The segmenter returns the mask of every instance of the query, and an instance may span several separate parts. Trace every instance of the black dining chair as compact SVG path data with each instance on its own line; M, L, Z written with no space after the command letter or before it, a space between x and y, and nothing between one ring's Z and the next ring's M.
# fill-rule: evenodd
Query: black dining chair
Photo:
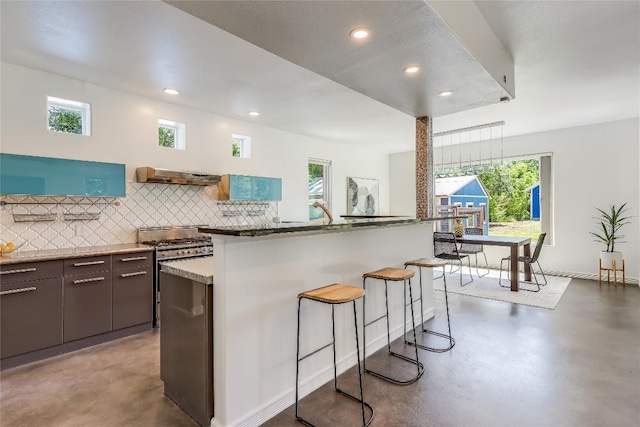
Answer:
M539 292L541 286L547 285L547 280L541 267L538 260L546 235L546 233L540 233L536 246L532 257L524 256L517 257L519 262L530 265L530 266L535 282L523 282L526 283L537 284L537 290L521 288L519 289L532 292ZM499 283L501 287L510 288L510 284L506 285L502 285L502 278L503 262L507 261L507 267L511 258L510 256L501 259L500 270ZM537 264L539 271L537 274L533 268L533 264ZM544 281L542 284L538 279L538 274L541 274ZM510 272L507 277L510 279Z
M434 248L434 257L450 261L458 261L460 273L460 286L464 286L472 282L473 280L471 273L471 265L469 255L461 254L458 249L458 245L454 234L450 232L434 232L433 236ZM467 282L463 283L462 276L462 260L467 257L469 270L470 280Z
M482 244L460 243L459 254L471 255L475 255L475 265L478 278L488 275L490 272L486 255L484 252ZM483 235L485 231L481 228L469 227L465 229L465 235ZM483 254L485 261L485 268L487 272L483 274L480 274L478 264L478 254Z

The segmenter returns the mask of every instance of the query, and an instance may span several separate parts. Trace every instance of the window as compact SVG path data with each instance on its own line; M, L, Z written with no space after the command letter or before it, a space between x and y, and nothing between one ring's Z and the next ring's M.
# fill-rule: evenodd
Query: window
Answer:
M322 221L324 213L322 209L312 206L316 202L322 203L327 209L331 210L331 161L318 159L309 159L308 166L308 194L309 216L309 221Z
M162 147L184 150L186 149L186 124L163 119L158 119L158 130L159 134L158 144Z
M250 136L241 135L237 134L232 134L232 156L242 158L251 158L251 150L252 140Z
M48 124L48 129L52 131L83 135L91 135L90 122L90 104L81 102L52 97L47 96Z

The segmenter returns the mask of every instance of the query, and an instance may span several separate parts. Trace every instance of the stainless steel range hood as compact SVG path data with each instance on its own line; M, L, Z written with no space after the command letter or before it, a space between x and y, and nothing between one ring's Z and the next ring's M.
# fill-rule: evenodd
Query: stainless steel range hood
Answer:
M207 186L212 185L216 185L221 179L220 175L214 175L205 173L190 171L181 171L149 167L140 167L136 169L137 182L159 183L170 184L193 185Z

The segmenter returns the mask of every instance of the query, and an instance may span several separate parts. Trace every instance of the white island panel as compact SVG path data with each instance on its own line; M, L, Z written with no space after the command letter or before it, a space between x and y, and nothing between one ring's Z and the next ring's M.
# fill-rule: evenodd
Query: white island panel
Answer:
M297 293L337 282L362 287L361 274L384 267L403 267L405 261L432 256L432 222L334 231L311 235L292 233L258 237L241 237L214 235L214 374L215 408L212 426L259 425L294 402L296 349ZM301 354L305 354L331 342L330 305L303 301L301 340ZM346 304L336 308L337 359L340 373L356 364L352 305ZM302 362L300 372L302 397L333 377L331 349L329 348ZM402 282L390 283L390 317L393 340L402 334L403 299ZM384 312L384 287L381 281L367 286L367 315L370 321ZM371 354L386 344L386 323L381 321L367 328L367 353ZM425 320L433 316L432 276L427 274L423 276ZM362 301L357 301L359 330L362 334ZM413 283L417 291L417 274Z

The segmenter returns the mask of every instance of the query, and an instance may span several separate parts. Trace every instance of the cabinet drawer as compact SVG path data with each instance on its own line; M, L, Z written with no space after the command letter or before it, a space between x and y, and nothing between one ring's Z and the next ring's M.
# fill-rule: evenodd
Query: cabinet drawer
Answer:
M64 278L64 343L78 339L111 331L111 271L105 272L97 272Z
M63 343L62 312L62 277L50 279L10 284L3 283L0 287L0 357L4 358L57 345Z
M146 268L142 268L114 271L112 277L112 294L113 328L114 330L153 321L153 275L151 267Z
M53 261L47 261L0 265L0 281L3 285L11 283L43 279L55 277L59 277L63 275L63 264L62 260L57 260Z
M101 256L81 258L77 258L64 260L64 276L78 275L87 273L111 270L111 258L110 254L105 256Z
M151 266L153 259L153 251L148 251L150 252L145 252L113 255L112 260L112 266L113 270L136 268L142 267Z

